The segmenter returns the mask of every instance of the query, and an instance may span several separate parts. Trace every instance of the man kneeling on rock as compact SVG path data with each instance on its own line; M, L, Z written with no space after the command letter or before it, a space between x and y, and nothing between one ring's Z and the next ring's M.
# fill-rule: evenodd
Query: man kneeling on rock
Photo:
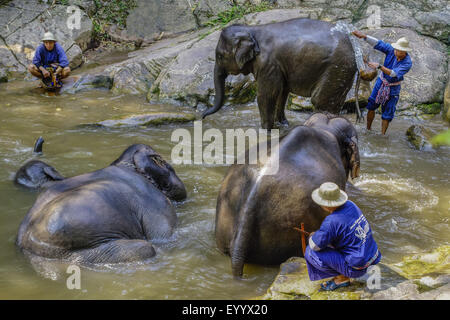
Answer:
M368 222L360 210L352 201L348 200L347 194L334 183L326 182L312 192L312 200L330 214L324 220L318 230L310 234L309 243L304 253L310 280L313 281L333 277L333 279L321 284L321 290L329 291L350 285L350 278L358 278L366 274L368 266L376 264L382 259Z
M380 77L377 80L371 95L368 100L368 105L365 107L368 109L367 118L367 130L371 130L371 126L375 116L375 110L381 106L382 110L382 126L381 130L383 135L385 134L391 121L394 117L401 87L400 84L403 79L405 74L411 69L412 62L408 52L412 50L409 46L408 40L404 37L400 38L397 42L390 44L370 36L366 35L359 31L352 31L354 35L367 41L373 48L382 52L386 55L383 65L375 62L369 62L368 65L373 68L381 69Z
M69 63L68 59L64 50L60 44L56 42L56 38L54 36L51 32L46 32L42 40L44 42L38 46L35 52L32 64L29 65L28 70L31 74L41 79L49 78L51 74L46 68L52 67L60 80L69 76L71 71L69 67Z

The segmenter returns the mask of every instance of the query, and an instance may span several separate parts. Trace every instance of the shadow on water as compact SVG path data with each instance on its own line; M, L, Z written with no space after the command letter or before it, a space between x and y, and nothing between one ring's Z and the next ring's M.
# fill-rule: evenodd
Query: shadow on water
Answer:
M134 143L150 144L166 159L170 160L172 148L179 142L171 142L172 131L181 127L193 132L193 123L114 129L81 129L78 125L134 114L141 114L152 111L193 113L199 118L200 114L193 109L164 105L150 105L142 97L114 95L107 91L85 91L75 95L66 93L50 96L36 92L36 82L23 81L0 84L0 169L0 244L0 298L7 299L21 298L44 299L50 298L77 299L233 299L254 297L265 293L278 271L277 267L246 265L244 281L232 281L230 259L217 251L214 235L214 223L217 194L227 169L227 165L174 165L178 175L184 182L188 191L188 199L177 205L178 225L172 238L166 242L154 243L158 255L143 264L90 266L81 268L81 290L68 290L66 284L68 263L35 258L29 259L18 251L14 244L18 226L36 198L36 193L23 191L12 183L14 174L21 165L31 158L34 141L39 136L45 137L44 154L38 158L49 163L65 176L73 176L105 167L120 155L125 148ZM448 226L450 214L449 170L450 150L446 148L424 152L411 150L404 133L413 120L395 119L389 129L387 137L365 132L362 125L356 125L360 137L361 175L348 188L350 198L360 206L370 222L385 262L396 262L404 255L431 249L449 242ZM259 127L259 114L255 105L227 107L203 121L203 132L210 128L236 128L237 124L243 129ZM291 126L303 123L310 115L286 110ZM426 124L437 131L445 129L445 124L436 119ZM375 133L381 124L378 115L373 125Z

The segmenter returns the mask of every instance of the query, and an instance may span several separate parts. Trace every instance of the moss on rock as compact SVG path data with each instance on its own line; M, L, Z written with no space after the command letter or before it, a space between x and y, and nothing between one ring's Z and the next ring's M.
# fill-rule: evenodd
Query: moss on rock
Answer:
M394 270L406 278L411 279L417 279L429 274L450 274L450 245L445 245L435 249L435 250L430 253L419 254L403 257L402 262L389 266Z
M430 104L421 104L417 106L417 108L426 114L439 114L441 111L441 104L439 103L432 103Z

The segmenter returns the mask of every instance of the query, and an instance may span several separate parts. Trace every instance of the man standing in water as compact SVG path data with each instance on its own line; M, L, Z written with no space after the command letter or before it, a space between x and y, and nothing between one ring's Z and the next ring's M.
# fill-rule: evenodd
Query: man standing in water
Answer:
M321 284L321 290L330 291L350 285L350 278L358 278L366 274L368 267L377 263L382 259L368 222L360 210L353 202L348 200L347 194L334 183L326 182L312 192L312 200L329 213L316 232L311 233L305 255L309 277L313 281L333 277L333 279Z
M404 37L400 38L396 43L390 44L370 36L366 35L359 31L353 31L352 34L365 40L376 49L386 54L383 66L375 62L369 62L368 66L381 70L380 76L377 80L371 95L368 100L368 104L366 108L369 110L367 114L367 130L371 130L371 126L375 115L375 111L381 104L382 112L382 126L381 131L384 136L390 123L394 117L397 103L399 99L400 89L400 83L403 79L403 77L410 69L412 65L411 59L408 53L412 50L409 46L408 40Z
M35 52L32 64L28 65L28 71L33 75L41 79L44 79L50 77L50 72L45 68L53 67L57 76L61 79L66 78L70 73L69 62L67 58L66 54L64 50L60 44L56 42L56 38L54 36L51 32L46 32L42 40L44 42L38 46Z

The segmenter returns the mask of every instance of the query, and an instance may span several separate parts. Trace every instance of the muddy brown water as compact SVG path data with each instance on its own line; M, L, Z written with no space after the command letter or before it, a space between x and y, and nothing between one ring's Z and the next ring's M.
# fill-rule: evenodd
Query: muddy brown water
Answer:
M222 179L227 170L227 165L174 165L175 169L189 191L187 200L177 205L178 224L174 234L167 242L156 243L157 256L146 264L114 265L81 269L81 290L69 290L66 285L68 265L54 261L27 258L14 246L19 224L38 195L21 189L13 184L14 172L31 157L34 140L41 135L45 138L44 154L39 158L55 167L63 175L72 176L103 168L113 161L131 143L144 143L151 145L169 161L172 149L177 143L171 141L171 134L176 128L183 127L193 133L193 124L165 125L151 128L139 127L128 129L77 129L78 124L99 121L118 116L156 111L180 111L179 107L148 104L144 98L116 95L102 90L50 96L34 90L37 82L15 81L0 86L0 299L246 299L264 294L278 272L278 267L246 265L244 281L232 280L229 257L223 255L215 248L214 225L216 200ZM450 193L450 148L427 151L417 151L410 148L405 136L406 129L417 120L396 118L389 129L387 138L374 133L366 133L361 125L357 125L360 138L361 176L353 181L354 187L348 187L350 198L360 206L371 224L385 263L398 262L403 255L430 250L438 246L449 243ZM259 128L259 115L255 105L228 107L203 121L203 130L210 128ZM286 111L291 125L301 124L310 115ZM427 121L427 125L437 132L447 128L440 119ZM379 133L380 121L379 114L374 124L375 131ZM189 108L180 108L184 111L195 112Z

